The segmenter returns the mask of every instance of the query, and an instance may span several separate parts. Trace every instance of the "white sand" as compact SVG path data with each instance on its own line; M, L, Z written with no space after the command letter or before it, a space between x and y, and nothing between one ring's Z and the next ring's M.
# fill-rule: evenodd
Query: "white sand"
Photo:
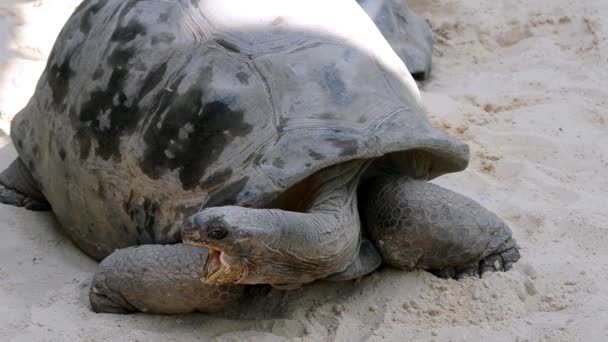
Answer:
M87 287L96 265L70 244L48 213L37 213L0 205L0 341L115 341L264 340L277 341L290 338L309 340L474 341L608 341L608 44L608 0L531 0L416 0L412 6L433 24L437 42L432 80L423 87L423 98L436 124L471 144L473 160L468 171L444 177L437 182L476 199L508 220L522 248L523 258L511 272L462 281L439 280L424 272L408 273L386 269L355 284L317 284L284 294L277 291L242 308L243 315L234 319L198 314L179 317L96 315L88 308ZM5 130L9 119L27 102L57 33L78 0L43 0L38 8L35 1L0 0L0 113ZM0 137L0 167L7 165L16 154L5 137Z

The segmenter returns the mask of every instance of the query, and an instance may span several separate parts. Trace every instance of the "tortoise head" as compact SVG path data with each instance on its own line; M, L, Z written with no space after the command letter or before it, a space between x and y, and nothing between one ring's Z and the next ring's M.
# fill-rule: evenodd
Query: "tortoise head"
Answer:
M298 211L284 209L302 208L301 204L281 209L256 209L234 206L208 208L187 219L182 230L183 243L207 247L210 251L203 282L218 284L229 283L287 285L307 283L344 270L354 259L359 248L360 236L360 224L357 205L356 192L361 173L364 169L362 160L332 167L321 172L317 181L307 183L313 190L306 209ZM288 196L302 198L303 191L297 189L288 193ZM282 203L300 203L296 200L287 200L283 196Z
M307 283L342 270L350 263L357 248L358 234L354 234L355 239L351 241L345 236L341 239L338 232L326 232L325 236L317 229L316 223L326 222L330 227L332 219L330 215L297 213L274 209L254 209L232 206L207 209L187 219L182 230L182 241L187 244L206 247L210 251L203 279L204 283L219 284L233 283L242 284L269 284L278 285ZM333 248L323 248L330 244Z
M252 220L247 220L247 214L242 212L244 208L232 207L220 207L205 210L190 217L184 224L182 232L182 239L184 243L209 248L209 254L203 279L204 282L213 284L236 283L248 284L255 283L255 277L267 262L263 259L270 259L261 247L264 242L263 236L259 236L263 231L263 227L257 227Z

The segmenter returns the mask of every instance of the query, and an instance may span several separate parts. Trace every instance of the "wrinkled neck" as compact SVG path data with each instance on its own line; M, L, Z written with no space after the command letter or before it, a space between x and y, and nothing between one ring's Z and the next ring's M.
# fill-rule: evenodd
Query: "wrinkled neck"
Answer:
M278 251L295 265L302 277L301 282L309 282L343 270L351 263L358 251L360 243L360 222L358 213L356 192L360 177L366 166L364 161L353 161L323 170L319 175L321 182L316 196L307 211L303 213L272 209L266 210L264 214L270 226L267 243L269 247Z

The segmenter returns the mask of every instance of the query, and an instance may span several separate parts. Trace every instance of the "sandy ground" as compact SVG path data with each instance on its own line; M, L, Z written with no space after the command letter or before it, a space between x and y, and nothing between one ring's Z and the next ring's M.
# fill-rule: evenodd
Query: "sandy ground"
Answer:
M408 273L385 269L356 283L334 284L321 283L286 293L272 291L245 304L228 314L211 316L200 314L172 317L141 315L96 315L89 310L87 296L88 284L97 265L72 246L50 215L0 205L0 341L132 341L265 340L408 341L608 341L608 69L608 2L604 0L571 1L567 0L415 0L412 6L432 23L437 41L432 79L423 86L423 99L435 124L471 144L473 160L468 171L444 177L436 182L476 199L508 220L522 248L523 258L511 272L462 281L440 280L424 272ZM5 132L11 118L29 99L56 35L78 1L72 0L20 1L0 0L0 121ZM16 154L4 135L0 139L0 167L4 168Z

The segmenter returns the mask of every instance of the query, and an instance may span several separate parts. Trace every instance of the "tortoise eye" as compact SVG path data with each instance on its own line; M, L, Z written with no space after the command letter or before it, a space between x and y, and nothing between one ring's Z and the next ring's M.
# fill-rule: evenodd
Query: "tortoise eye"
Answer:
M218 222L209 225L207 229L207 236L212 239L216 239L217 240L225 238L228 234L228 231L224 225Z

